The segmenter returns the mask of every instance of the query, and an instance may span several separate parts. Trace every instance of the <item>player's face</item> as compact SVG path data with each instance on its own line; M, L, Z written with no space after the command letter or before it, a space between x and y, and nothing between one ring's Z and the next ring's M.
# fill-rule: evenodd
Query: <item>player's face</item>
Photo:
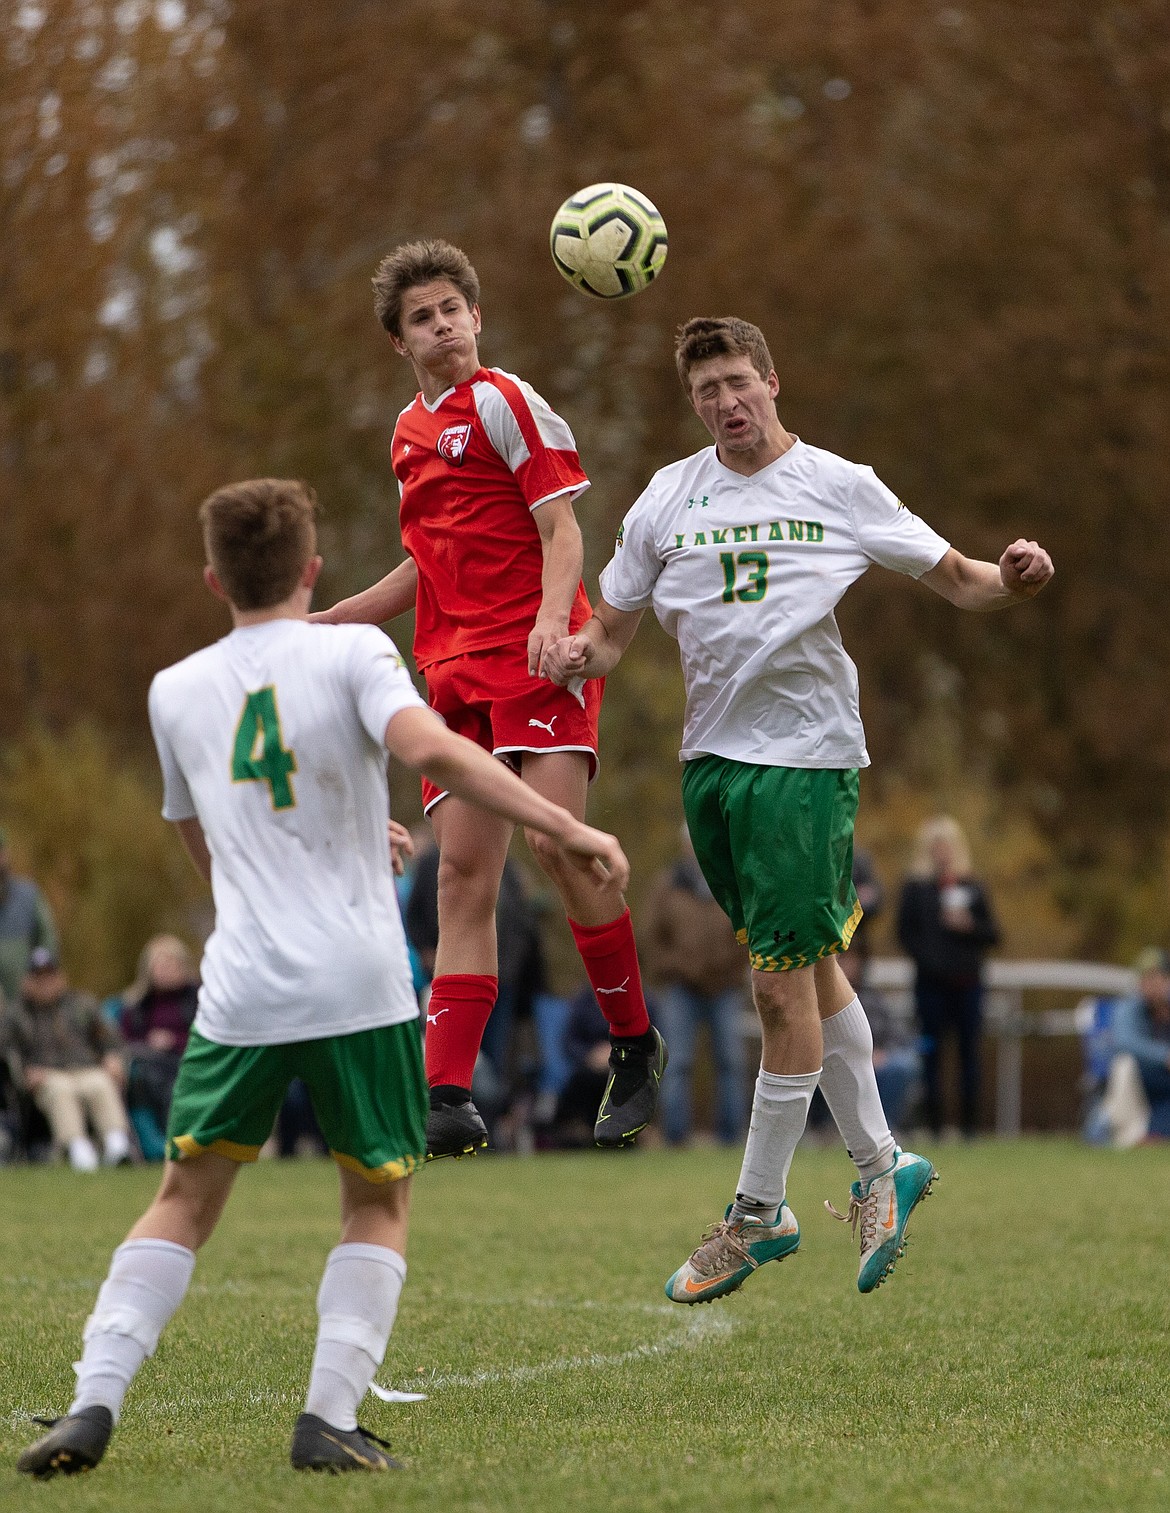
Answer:
M407 290L403 297L401 315L401 337L391 337L396 350L411 360L420 376L428 377L445 387L470 377L479 365L477 340L481 327L479 306L470 306L451 280L439 279Z
M692 405L717 444L720 454L733 454L740 457L773 449L778 433L784 435L774 406L780 384L774 371L762 378L746 355L720 355L695 364L688 375Z

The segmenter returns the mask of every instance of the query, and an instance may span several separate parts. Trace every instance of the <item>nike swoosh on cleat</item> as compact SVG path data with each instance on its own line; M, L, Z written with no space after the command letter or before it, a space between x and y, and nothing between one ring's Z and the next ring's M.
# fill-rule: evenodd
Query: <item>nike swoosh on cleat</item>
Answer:
M892 1230L895 1226L895 1216L896 1206L895 1195L891 1191L890 1198L888 1215L883 1227L888 1230Z
M376 1466L375 1462L363 1456L346 1443L327 1433L322 1432L322 1437L342 1450L353 1460L360 1465L372 1468Z
M688 1294L693 1294L704 1291L720 1283L731 1279L734 1273L727 1273L716 1277L709 1278L697 1285L693 1284L689 1278L683 1281L683 1290Z

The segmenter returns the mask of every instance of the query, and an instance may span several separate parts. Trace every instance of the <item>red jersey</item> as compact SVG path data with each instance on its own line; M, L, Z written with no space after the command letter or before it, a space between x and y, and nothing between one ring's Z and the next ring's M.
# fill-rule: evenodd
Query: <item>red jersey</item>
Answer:
M392 464L401 488L400 524L403 544L418 569L414 657L419 668L465 653L527 641L542 599L543 552L533 510L558 496L576 497L588 487L569 427L526 382L499 370L479 368L470 380L457 384L430 407L420 395L399 415L392 442ZM569 622L575 632L591 613L583 585L579 585Z

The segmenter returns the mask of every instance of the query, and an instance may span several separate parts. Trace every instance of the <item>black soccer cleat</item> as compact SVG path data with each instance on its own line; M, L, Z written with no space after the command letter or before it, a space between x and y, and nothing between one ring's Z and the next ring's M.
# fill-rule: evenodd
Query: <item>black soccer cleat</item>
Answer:
M598 1112L594 1134L596 1145L615 1149L629 1144L653 1119L657 1106L660 1081L668 1060L667 1047L659 1032L652 1027L645 1045L623 1040L614 1043L609 1056L610 1075Z
M426 1127L426 1160L443 1157L458 1157L474 1154L488 1145L488 1130L474 1103L469 1099L458 1104L434 1100L428 1113Z
M305 1412L298 1417L291 1442L290 1459L294 1469L326 1472L337 1474L353 1471L369 1471L380 1472L403 1469L403 1464L387 1453L390 1447L387 1442L359 1426L352 1432L336 1428L318 1416Z
M112 1433L113 1419L110 1410L103 1406L92 1406L56 1419L35 1418L35 1422L47 1427L49 1431L22 1452L17 1462L17 1471L46 1480L56 1474L72 1474L92 1469L101 1461Z

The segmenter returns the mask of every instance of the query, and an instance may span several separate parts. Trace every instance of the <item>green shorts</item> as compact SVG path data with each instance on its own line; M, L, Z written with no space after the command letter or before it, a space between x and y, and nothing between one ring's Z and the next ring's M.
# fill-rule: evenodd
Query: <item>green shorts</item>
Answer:
M408 1176L425 1158L425 1129L428 1100L418 1022L412 1021L353 1033L284 1045L230 1046L213 1042L192 1031L180 1065L168 1121L167 1146L169 1157L179 1160L210 1151L240 1162L254 1161L271 1133L290 1081L299 1077L306 1083L317 1119L335 1162L378 1184Z
M802 769L756 765L710 755L685 762L682 779L684 810L699 864L714 896L729 917L741 942L749 947L752 968L763 972L797 969L847 949L863 913L852 884L853 831L858 801L857 769Z

